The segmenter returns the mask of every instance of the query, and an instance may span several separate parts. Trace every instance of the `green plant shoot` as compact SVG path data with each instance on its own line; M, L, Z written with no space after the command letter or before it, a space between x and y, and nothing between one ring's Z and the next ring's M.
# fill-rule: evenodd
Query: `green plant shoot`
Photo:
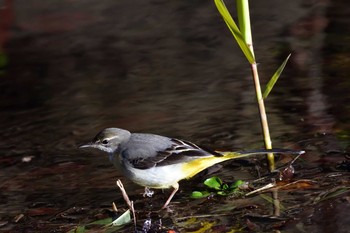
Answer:
M266 99L269 94L277 81L285 67L291 55L290 53L288 56L276 71L266 86L265 90L263 94L263 98Z

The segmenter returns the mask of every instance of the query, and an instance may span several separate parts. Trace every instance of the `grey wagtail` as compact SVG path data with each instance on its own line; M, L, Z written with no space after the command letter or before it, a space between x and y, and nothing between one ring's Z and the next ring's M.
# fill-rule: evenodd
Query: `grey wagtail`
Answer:
M120 168L124 176L136 183L147 188L164 189L173 187L174 189L162 208L166 208L179 188L178 182L184 179L188 179L205 169L213 165L227 160L245 157L252 155L271 153L280 153L299 154L303 152L284 149L258 150L235 152L223 152L211 151L188 141L181 140L153 134L133 133L123 129L117 128L107 128L96 135L92 142L83 145L78 148L96 148L108 153L110 161L118 168Z

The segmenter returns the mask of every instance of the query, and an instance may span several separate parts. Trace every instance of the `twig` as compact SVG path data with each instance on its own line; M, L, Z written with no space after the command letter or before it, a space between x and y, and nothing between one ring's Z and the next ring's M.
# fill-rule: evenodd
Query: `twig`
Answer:
M259 192L268 190L277 186L276 185L275 183L270 183L258 189L252 191L244 195L247 196L248 196Z
M123 197L130 209L132 209L132 205L130 200L122 183L120 179L119 178L116 182L117 186L118 186L122 193Z
M134 207L133 202L134 201L130 201L130 200L122 183L120 179L119 178L116 182L117 185L121 191L124 199L129 207L133 215L135 229L136 231L136 216Z

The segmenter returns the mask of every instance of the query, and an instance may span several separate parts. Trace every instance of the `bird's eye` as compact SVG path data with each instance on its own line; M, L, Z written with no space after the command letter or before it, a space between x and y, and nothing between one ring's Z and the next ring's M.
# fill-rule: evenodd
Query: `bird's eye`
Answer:
M106 143L107 145L109 141L105 139L105 140L102 141L102 144L106 145Z

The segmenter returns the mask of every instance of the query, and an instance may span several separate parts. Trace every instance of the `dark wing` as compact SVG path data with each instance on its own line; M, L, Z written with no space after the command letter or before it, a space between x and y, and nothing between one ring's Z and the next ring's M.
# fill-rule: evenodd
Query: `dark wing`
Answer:
M163 166L185 162L190 161L199 157L205 157L214 155L215 156L223 156L222 154L200 147L190 142L185 141L177 139L170 139L170 143L167 148L155 152L155 154L151 156L140 156L137 158L132 158L134 159L129 158L128 160L135 168L142 169L146 169L157 166Z

